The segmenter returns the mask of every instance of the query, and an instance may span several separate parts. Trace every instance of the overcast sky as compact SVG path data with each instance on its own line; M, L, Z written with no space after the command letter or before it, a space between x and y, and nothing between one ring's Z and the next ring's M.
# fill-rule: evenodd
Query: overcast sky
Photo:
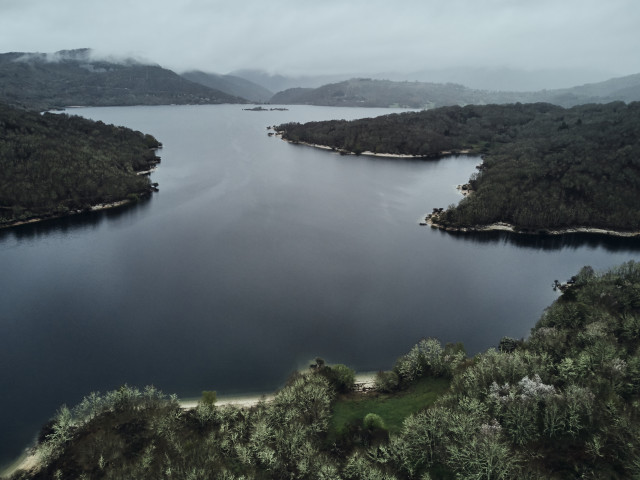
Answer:
M303 74L391 71L409 72L418 70L481 65L530 69L553 68L588 68L618 75L640 73L640 0L248 0L0 0L0 51L52 52L57 50L89 47L103 53L138 57L178 71L195 68L220 73L246 68L262 69L272 73Z

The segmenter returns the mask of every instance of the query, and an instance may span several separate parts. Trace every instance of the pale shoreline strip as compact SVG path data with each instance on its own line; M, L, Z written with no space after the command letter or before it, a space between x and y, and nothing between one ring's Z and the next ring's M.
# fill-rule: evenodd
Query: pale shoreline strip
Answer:
M497 231L504 231L518 234L539 235L560 235L576 233L586 233L604 235L616 237L629 238L640 237L640 231L627 232L593 227L574 227L563 229L553 229L541 228L536 232L525 232L516 229L514 225L503 222L498 222L488 225L473 227L446 227L433 222L433 221L428 215L423 220L419 221L420 225L426 225L446 231L463 233ZM329 146L304 142L296 142L282 138L282 132L275 133L288 143L303 145L320 149L333 151L345 155L356 155L355 153L334 148ZM423 156L417 155L395 154L382 154L366 151L359 154L367 156L394 158L426 158ZM449 155L468 154L471 150L461 150L459 151L443 151L438 154L442 156ZM461 192L465 196L470 195L473 191Z
M261 401L270 402L275 398L275 394L271 393L264 393L262 394L230 396L224 396L216 400L215 406L229 406L227 405L236 406L242 408L249 408L255 406ZM191 409L196 408L201 398L188 398L179 400L180 406L184 409Z
M560 235L576 233L584 233L605 235L616 237L631 238L640 237L640 231L627 232L591 227L574 227L563 229L549 229L541 228L534 232L519 231L514 225L504 222L498 222L487 225L472 227L447 227L439 224L433 221L432 217L427 216L420 224L451 232L469 233L474 232L503 231L519 234L538 235Z
M275 398L275 393L260 393L244 395L230 396L221 396L215 403L216 406L224 406L228 405L237 406L241 408L249 408L256 405L261 401L270 402ZM367 389L371 389L374 387L376 372L363 372L355 375L355 383L365 387ZM200 398L179 399L180 406L185 409L191 409L197 407Z
M16 227L17 226L32 224L50 220L58 219L82 214L89 212L106 210L120 207L129 204L133 203L137 200L131 200L128 199L115 202L92 205L86 210L79 210L71 211L67 213L48 216L30 218L26 220L21 220L4 225L0 225L0 229Z
M388 158L417 159L431 158L449 155L458 155L469 154L471 150L447 151L442 151L435 155L423 155L403 154L381 153L376 153L369 151L364 151L358 154L342 149L319 144L315 144L301 141L293 141L282 137L282 132L276 132L276 136L278 136L284 141L296 145L301 145L334 152L343 155L355 155Z

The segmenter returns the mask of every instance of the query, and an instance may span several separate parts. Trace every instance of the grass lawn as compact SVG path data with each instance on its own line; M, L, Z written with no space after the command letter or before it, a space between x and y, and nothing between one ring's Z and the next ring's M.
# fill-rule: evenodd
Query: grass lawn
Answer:
M335 438L344 432L348 424L355 422L361 422L368 413L375 413L382 417L388 430L392 432L397 432L401 429L403 420L409 415L419 411L433 404L437 398L448 390L450 383L449 379L437 378L423 378L406 390L392 394L379 394L373 393L367 394L353 393L338 399L334 405L329 431L329 438Z

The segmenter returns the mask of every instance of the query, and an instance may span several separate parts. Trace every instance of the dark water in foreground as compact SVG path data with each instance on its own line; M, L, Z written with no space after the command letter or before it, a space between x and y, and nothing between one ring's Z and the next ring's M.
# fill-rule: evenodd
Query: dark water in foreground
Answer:
M456 202L461 198L453 187L467 179L480 159L461 157L430 162L342 156L269 138L265 126L290 121L371 116L389 111L294 106L287 112L244 112L239 105L75 109L71 112L152 133L164 143L161 166L151 177L160 184L160 192L136 207L0 232L0 372L0 463L18 454L62 403L73 405L89 392L111 390L124 383L141 386L149 384L186 398L212 388L223 394L273 390L283 383L289 373L319 355L329 362L344 363L362 371L390 368L394 360L423 336L463 342L471 354L496 344L502 336L524 337L555 296L550 286L554 279L565 280L587 263L600 270L640 256L639 242L584 236L544 239L515 237L498 233L459 237L416 225L419 218L434 207Z

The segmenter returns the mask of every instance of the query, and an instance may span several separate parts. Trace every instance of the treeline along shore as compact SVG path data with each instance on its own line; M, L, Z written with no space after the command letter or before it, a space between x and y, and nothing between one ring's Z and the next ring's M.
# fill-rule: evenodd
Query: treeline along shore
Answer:
M564 109L547 103L450 107L357 120L282 124L274 127L285 141L326 146L337 151L359 154L366 152L385 155L406 155L428 159L439 157L445 152L468 152L483 156L483 162L469 180L469 187L473 192L456 205L450 205L430 218L431 225L457 231L485 230L494 224L517 232L544 233L585 230L601 233L629 235L640 231L640 102L589 104Z
M155 152L162 144L151 135L66 114L39 113L20 110L0 104L0 214L0 228L7 227L94 210L111 208L134 202L157 189L146 174L161 161Z
M102 478L169 479L216 478L232 480L303 479L315 480L416 479L533 479L559 480L592 478L629 479L640 476L640 263L630 262L601 273L584 266L561 290L560 296L544 313L526 340L502 337L496 347L468 358L461 343L443 345L434 338L422 339L388 370L376 373L373 389L357 390L353 370L344 365L328 365L318 357L307 371L294 373L273 398L243 407L217 404L215 392L207 391L193 408L185 409L175 396L168 396L150 386L142 390L127 385L106 394L91 393L73 408L63 406L42 429L29 461L7 474L13 480Z

